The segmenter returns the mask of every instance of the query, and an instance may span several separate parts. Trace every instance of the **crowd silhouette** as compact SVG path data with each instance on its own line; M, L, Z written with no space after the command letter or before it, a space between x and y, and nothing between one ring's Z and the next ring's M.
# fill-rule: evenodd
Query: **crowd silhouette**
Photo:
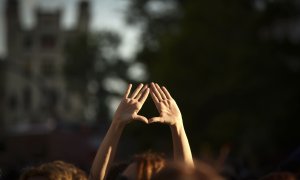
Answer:
M193 159L189 143L185 131L182 116L179 108L169 92L166 88L155 83L148 85L138 84L140 85L131 93L132 85L129 85L115 113L110 127L100 145L95 157L88 176L84 171L72 164L61 161L60 160L42 164L34 167L25 167L20 177L20 180L88 180L182 180L213 180L240 179L232 174L225 172L223 163L213 164L203 161ZM173 145L173 159L168 159L161 153L149 151L139 154L133 155L130 161L126 162L114 162L115 155L122 132L126 125L136 121L140 121L147 124L156 123L167 124L171 130ZM298 180L297 167L294 171L282 170L272 172L256 179L265 180ZM160 115L149 119L139 113L149 95L149 93ZM225 157L221 158L223 162L226 157L225 152Z

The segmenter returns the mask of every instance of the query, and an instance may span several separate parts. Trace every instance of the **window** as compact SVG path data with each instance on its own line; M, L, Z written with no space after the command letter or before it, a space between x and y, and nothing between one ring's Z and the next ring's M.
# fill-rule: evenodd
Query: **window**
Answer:
M30 77L32 74L32 64L30 59L28 58L24 58L24 62L23 67L24 75L28 77Z
M43 75L46 77L50 77L54 75L55 73L55 67L52 61L47 59L47 60L44 61L41 68L42 70Z
M54 110L57 105L59 99L59 95L57 91L55 89L49 88L45 88L42 90L43 94L43 99L42 106L41 104L42 109L46 110L50 110L50 111Z
M49 106L51 109L55 108L56 104L57 106L58 100L58 93L54 90L49 90L47 93L47 95Z
M70 112L71 108L71 103L69 98L68 98L66 99L65 99L64 103L64 107L67 112Z
M31 36L25 36L23 41L23 45L25 49L31 49L33 45L33 40Z
M18 103L17 97L15 95L11 95L8 99L8 107L12 110L16 110Z
M31 103L32 97L32 93L29 87L26 87L23 91L23 98L24 108L25 110L29 110L31 106L32 101Z
M40 44L41 42L41 47L45 49L51 49L55 47L56 45L56 39L54 35L49 35L50 34L46 35L42 35L40 41L41 41Z

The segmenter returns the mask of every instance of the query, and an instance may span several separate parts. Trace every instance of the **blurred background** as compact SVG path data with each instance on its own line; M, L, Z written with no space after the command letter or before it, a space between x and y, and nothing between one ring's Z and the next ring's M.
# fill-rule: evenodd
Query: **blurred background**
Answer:
M146 83L154 81L167 87L177 102L182 112L185 126L194 157L202 159L222 168L224 172L236 179L250 179L278 169L299 170L300 106L300 2L296 0L205 0L201 1L183 0L12 0L0 0L0 178L16 179L24 167L58 159L70 162L88 171L98 147L110 124L113 114L128 83L136 85L140 82ZM141 123L135 123L127 126L120 141L116 161L128 160L133 154L149 150L161 152L172 158L172 143L169 127L162 125L145 125ZM158 115L150 97L140 114L150 117Z

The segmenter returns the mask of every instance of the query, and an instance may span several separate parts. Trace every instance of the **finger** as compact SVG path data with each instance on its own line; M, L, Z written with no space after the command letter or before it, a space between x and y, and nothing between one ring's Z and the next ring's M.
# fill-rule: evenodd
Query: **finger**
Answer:
M163 122L163 119L160 117L154 117L150 119L149 118L149 123L162 122Z
M125 94L124 97L127 98L128 98L129 95L132 87L132 84L129 84Z
M151 89L153 93L154 93L158 100L158 102L162 101L163 100L160 94L157 89L156 85L152 82L151 85Z
M162 98L163 99L167 99L164 93L161 89L159 85L156 83L155 82L156 88L157 86L158 91L160 94Z
M150 90L148 87L140 98L139 101L142 103L144 103L146 100L149 94Z
M135 98L135 97L139 92L142 88L143 86L143 85L141 82L139 85L133 93L130 98Z
M137 114L134 118L134 120L142 121L143 122L147 124L148 124L148 119L146 117L138 115Z
M154 92L152 91L150 91L151 98L152 98L155 104L159 103L159 101Z
M160 113L161 110L159 109L161 109L159 100L158 99L154 93L155 92L150 91L150 94L153 101L155 105L155 106Z
M135 99L140 99L140 98L148 87L148 85L145 85L142 89L142 91L141 89L137 95L136 95Z
M163 86L162 85L162 89L164 93L168 99L172 99L171 95L170 94L167 89Z

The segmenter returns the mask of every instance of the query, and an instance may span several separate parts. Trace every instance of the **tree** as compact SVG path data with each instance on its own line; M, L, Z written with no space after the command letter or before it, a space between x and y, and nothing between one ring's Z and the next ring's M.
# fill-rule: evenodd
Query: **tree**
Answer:
M5 80L4 82L5 68L6 64L4 60L0 59L0 103L1 101L0 106L0 123L1 127L4 127L3 122L4 124L3 117L3 111L5 103L4 105L3 101L4 103L4 93L3 89L4 91ZM4 133L4 130L0 128L2 133L3 131ZM0 132L0 139L2 134Z
M116 53L120 42L120 38L118 34L112 32L105 31L98 33L83 33L79 34L73 39L66 44L65 53L66 56L65 69L66 78L68 83L68 89L72 92L76 92L80 94L84 102L86 107L90 108L88 112L91 112L91 118L101 120L102 123L108 121L110 117L109 112L109 104L106 100L110 97L120 97L120 91L117 91L106 88L107 81L111 78L117 79L121 82L124 81L128 81L127 71L130 66L130 64L120 58L120 56Z
M297 131L300 124L297 109L299 109L299 85L297 81L300 72L299 65L300 54L298 53L299 43L294 43L289 39L285 38L281 41L277 41L273 34L274 26L280 18L289 19L300 11L293 5L293 1L261 1L260 9L251 1L230 0L225 2L221 0L191 1L171 0L167 1L147 0L142 1L136 0L131 0L128 16L128 22L132 24L139 23L143 25L142 43L144 48L138 53L137 59L147 64L151 79L167 85L178 102L182 110L194 153L198 154L208 146L216 150L225 143L232 144L235 156L254 161L258 165L275 156L281 155L293 148L299 138ZM297 64L298 68L291 68L291 61Z

